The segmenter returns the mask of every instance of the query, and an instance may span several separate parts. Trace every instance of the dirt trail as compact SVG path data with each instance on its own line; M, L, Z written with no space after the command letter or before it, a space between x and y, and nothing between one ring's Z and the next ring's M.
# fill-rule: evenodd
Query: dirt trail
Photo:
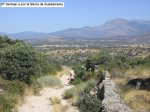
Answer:
M78 112L78 111L75 107L71 106L71 105L68 101L63 99L62 96L62 95L64 92L66 90L73 87L74 86L65 86L66 81L67 83L67 78L69 74L66 71L68 71L72 73L74 73L74 71L68 68L66 68L61 72L58 74L62 77L60 77L61 80L63 85L65 85L61 88L56 88L44 87L39 93L41 94L38 96L34 96L36 95L30 96L26 96L25 99L24 103L20 106L18 108L18 112L56 112L53 110L53 106L50 103L50 97L56 96L60 98L61 102L61 103L63 106L67 106L68 107L66 111L67 112ZM60 73L65 73L66 72L66 74L62 74Z

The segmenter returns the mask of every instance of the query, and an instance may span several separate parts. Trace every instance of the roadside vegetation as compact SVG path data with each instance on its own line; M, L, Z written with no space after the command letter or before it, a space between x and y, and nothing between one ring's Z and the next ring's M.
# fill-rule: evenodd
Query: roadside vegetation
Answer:
M145 110L146 111L150 111L150 96L149 98L150 92L150 57L149 55L145 57L141 56L128 56L130 55L112 53L107 51L103 51L98 55L93 58L91 58L91 62L94 63L98 64L100 68L104 70L108 70L111 74L111 78L115 81L117 85L122 98L126 103L128 106L134 110L139 111ZM141 84L139 85L139 87L137 83Z
M65 112L67 108L68 107L63 106L61 102L60 98L59 98L56 96L50 98L50 103L53 107L53 111L56 112Z
M150 57L145 57L147 58L142 59L141 64L133 68L131 68L125 71L118 71L113 73L114 77L113 78L117 85L118 85L119 91L121 95L121 96L129 106L130 107L135 110L138 111L143 111L141 110L150 111L150 78ZM142 82L140 86L141 87L137 87L137 81Z
M83 83L83 82L68 90L64 93L64 98L67 99L71 99L72 102L74 106L77 106L81 112L99 112L101 107L101 102L96 96L90 95L90 91L96 86L96 82L98 82L94 79L91 79L87 81Z
M61 81L55 76L49 75L45 76L43 76L37 79L38 83L40 83L41 86L60 86L61 85Z
M100 79L100 74L101 76L102 71L107 70L111 73L111 78L115 81L122 98L130 108L134 110L139 111L145 110L146 111L150 111L150 97L149 99L150 93L150 65L150 56L144 56L143 58L143 55L139 56L131 56L123 53L115 53L108 50L104 50L99 53L100 54L95 54L88 57L87 56L87 60L82 63L77 63L73 64L72 68L73 68L76 74L76 77L73 83L77 87L71 89L66 92L66 97L68 98L77 99L75 103L79 104L81 103L76 103L78 102L82 99L85 105L84 106L81 104L80 106L78 105L79 109L83 112L85 111L82 107L90 107L85 104L87 98L89 98L87 95L81 96L80 93L85 93L83 92L85 87L84 84L88 85L87 82L92 79ZM137 89L137 81L141 81L142 82L141 86ZM94 68L93 65L98 65L97 68ZM95 80L96 83L99 80ZM95 105L96 107L96 103L94 103ZM83 90L83 91L81 91L79 90ZM88 109L85 110L88 111ZM76 96L75 98L73 97Z
M149 47L145 46L141 47L137 46L122 46L116 47L100 48L99 46L89 45L85 41L83 46L81 41L78 46L71 46L77 43L70 43L67 40L67 47L64 47L64 45L56 47L55 43L51 44L55 46L42 47L35 47L36 49L19 40L12 40L5 36L0 36L0 112L11 112L15 110L15 104L22 102L23 97L27 94L31 93L38 94L39 90L44 86L60 86L61 84L60 80L56 76L55 74L62 69L60 65L65 65L69 66L74 70L75 74L75 78L72 83L74 87L64 92L64 98L72 102L73 105L78 107L81 112L99 112L101 108L101 100L96 96L90 94L92 90L96 87L101 77L102 71L107 70L111 73L111 78L115 81L122 98L126 103L130 107L134 110L139 111L143 110L150 111L150 61L150 56ZM61 112L65 111L65 107L63 107L59 101L59 98L54 97L49 100L52 102L56 112ZM137 81L141 81L142 83L137 89ZM69 71L66 71L62 74L65 74ZM61 108L61 110L57 108Z
M43 84L51 83L51 85L54 85L60 83L58 79L50 76L45 76L51 74L56 74L56 72L61 70L61 68L58 64L50 63L44 55L30 46L19 40L12 40L10 39L6 36L0 36L0 91L0 112L11 112L15 110L15 105L20 102L21 102L27 89L30 88L34 93L38 93L38 91ZM45 78L49 78L47 79L45 81ZM38 81L36 79L39 78ZM43 78L40 78L38 77L42 77Z

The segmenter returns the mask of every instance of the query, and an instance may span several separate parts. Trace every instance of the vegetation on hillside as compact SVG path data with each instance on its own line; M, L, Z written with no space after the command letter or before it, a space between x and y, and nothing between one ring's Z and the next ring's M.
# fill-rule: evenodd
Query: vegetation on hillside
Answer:
M37 78L43 76L47 74L54 74L59 70L61 70L61 66L55 63L49 63L45 55L36 50L32 47L26 44L22 41L18 40L12 40L10 39L6 36L0 36L0 88L4 92L0 93L0 111L3 112L10 112L14 111L14 108L17 102L19 102L19 100L23 98L26 87L31 87L35 93L37 93L39 88L44 82L42 78L38 80L42 80L43 82L40 83L40 82L37 81ZM60 83L59 80L54 81L56 82L51 82L52 81L56 79L52 79L50 80L49 81L53 84Z
M112 77L115 81L119 89L120 93L122 97L131 108L135 110L142 110L144 109L149 111L149 100L150 102L148 95L149 97L150 83L150 72L149 68L150 64L150 56L146 56L145 58L140 57L130 56L126 54L120 53L115 53L108 51L105 50L97 54L92 55L86 59L88 60L86 61L81 64L77 63L73 65L73 68L76 74L76 79L72 83L78 86L79 83L79 86L81 82L85 82L92 78L99 79L100 81L100 76L102 71L104 70L108 70L111 74L111 79ZM135 90L136 86L136 81L134 86L130 85L127 84L133 80L138 80L143 82L139 90ZM68 93L68 97L72 97L74 92L70 92L74 90L71 90L66 93ZM85 103L89 96L85 95L83 103L84 102ZM97 65L98 69L92 69L92 67L93 65Z
M101 102L97 97L90 95L90 91L96 86L96 82L98 82L94 79L91 79L83 83L81 83L77 85L73 88L70 89L65 92L64 97L65 98L67 99L72 98L73 102L74 105L78 107L81 112L99 112L101 107Z
M137 110L150 110L149 105L150 100L149 95L150 85L149 81L150 77L150 69L149 71L150 64L149 47L127 47L101 48L93 45L89 47L82 46L83 42L79 42L79 47L73 47L71 43L67 47L55 47L55 44L53 43L54 46L46 48L41 46L40 49L43 53L39 52L39 51L19 40L12 40L5 36L0 36L0 89L2 88L5 93L0 96L0 111L5 112L10 112L14 109L14 104L22 97L27 86L31 86L34 92L38 93L39 88L42 86L47 86L60 85L60 81L54 76L45 76L45 74L54 74L58 71L61 70L61 66L59 64L71 66L74 71L76 75L74 81L71 83L75 85L75 87L70 89L65 92L65 99L72 99L73 103L79 108L81 112L92 112L99 111L101 107L101 101L96 97L90 95L90 91L96 86L96 84L100 79L103 70L107 70L111 73L111 77L116 83L119 89L121 96L132 109ZM132 86L128 84L134 80L140 80L144 81L144 85L141 85L142 88L136 89L136 84ZM85 41L84 45L88 44Z

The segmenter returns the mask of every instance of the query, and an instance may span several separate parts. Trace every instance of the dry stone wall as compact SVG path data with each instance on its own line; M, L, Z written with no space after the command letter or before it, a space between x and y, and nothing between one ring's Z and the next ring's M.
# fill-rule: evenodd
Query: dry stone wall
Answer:
M110 79L110 73L109 75L108 71L106 71L104 76L104 80L99 84L98 90L98 94L100 98L102 101L102 112L132 112L132 110L127 106L125 104L121 99L119 94L117 92L116 87L114 81Z

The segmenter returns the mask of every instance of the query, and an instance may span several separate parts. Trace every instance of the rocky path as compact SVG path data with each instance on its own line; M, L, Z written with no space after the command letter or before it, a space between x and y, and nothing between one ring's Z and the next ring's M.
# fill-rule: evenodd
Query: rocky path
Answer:
M54 109L53 105L51 105L50 98L55 96L56 97L60 98L60 99L62 106L66 106L68 108L64 111L67 112L78 112L78 110L74 107L66 100L62 98L62 94L63 94L65 90L72 88L74 86L65 86L66 80L67 82L67 78L69 74L64 74L62 75L61 73L61 78L60 78L62 82L62 83L64 86L61 88L56 88L44 87L39 93L41 94L37 96L34 95L30 96L26 96L25 99L24 103L20 106L18 106L18 112L55 112ZM74 71L70 69L67 70L72 73L74 72ZM59 112L61 112L60 110Z

